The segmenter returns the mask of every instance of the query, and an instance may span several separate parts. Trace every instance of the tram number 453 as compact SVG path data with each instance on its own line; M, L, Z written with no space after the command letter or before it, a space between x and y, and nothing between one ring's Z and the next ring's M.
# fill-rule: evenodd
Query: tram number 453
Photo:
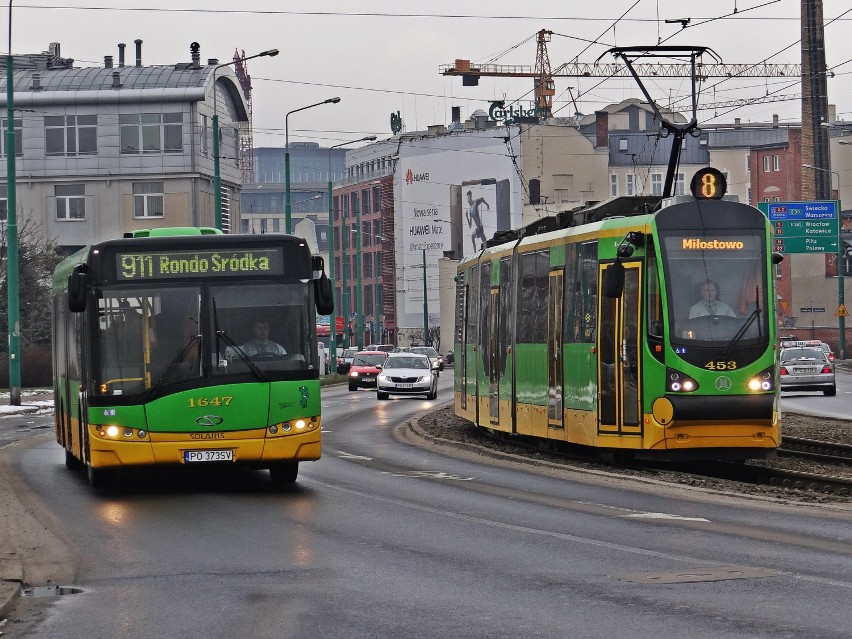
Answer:
M705 364L704 368L711 370L734 370L738 368L737 362L733 361L711 361Z

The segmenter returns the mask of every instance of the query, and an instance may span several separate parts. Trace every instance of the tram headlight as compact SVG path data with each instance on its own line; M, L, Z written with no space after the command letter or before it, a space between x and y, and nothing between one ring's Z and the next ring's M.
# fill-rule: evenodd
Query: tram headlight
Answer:
M107 436L113 438L118 436L120 431L119 427L115 425L109 425L105 430Z
M689 393L698 389L699 385L696 380L674 369L667 369L666 388L667 392L680 393Z
M752 392L762 392L771 391L775 389L774 378L774 367L770 367L762 371L748 380L747 385L748 390Z

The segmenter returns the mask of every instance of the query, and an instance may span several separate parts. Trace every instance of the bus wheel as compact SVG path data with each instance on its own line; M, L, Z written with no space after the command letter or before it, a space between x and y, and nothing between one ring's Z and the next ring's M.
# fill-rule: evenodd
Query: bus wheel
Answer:
M65 466L70 470L76 470L81 468L82 464L70 451L66 449L65 452Z
M87 463L86 467L88 483L94 488L99 488L111 485L113 478L113 471L110 469L97 469Z
M269 467L270 478L273 484L282 485L295 483L297 479L299 466L299 462L280 462Z

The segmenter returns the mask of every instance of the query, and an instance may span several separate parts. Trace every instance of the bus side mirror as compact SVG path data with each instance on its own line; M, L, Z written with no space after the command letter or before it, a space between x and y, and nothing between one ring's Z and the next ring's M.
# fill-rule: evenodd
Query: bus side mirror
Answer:
M625 269L623 265L619 260L609 265L604 272L603 290L606 297L611 298L619 298L622 296L625 282Z
M331 315L334 311L334 305L333 292L330 280L324 272L323 272L319 278L314 280L315 298L315 303L318 314L323 315Z
M776 265L782 262L784 258L783 254L779 252L773 252L771 258L772 256L772 265Z
M68 278L68 303L70 311L76 313L82 312L86 309L86 305L88 284L88 277L86 273L78 269L74 269Z

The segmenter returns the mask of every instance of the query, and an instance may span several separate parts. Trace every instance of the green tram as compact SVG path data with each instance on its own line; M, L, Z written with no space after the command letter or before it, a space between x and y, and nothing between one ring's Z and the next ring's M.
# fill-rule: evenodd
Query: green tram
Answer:
M272 482L286 484L296 481L300 461L318 460L321 455L319 369L315 316L332 312L331 288L320 257L312 256L304 239L288 235L224 235L215 229L183 228L140 231L84 248L57 265L53 281L53 356L56 440L64 447L68 467L84 466L93 487L110 482L116 469L130 466L240 464L269 469Z
M771 252L771 230L767 219L754 207L723 199L725 185L722 173L710 168L699 171L692 180L693 196L616 198L586 209L556 216L490 240L482 251L458 264L455 347L455 413L481 427L496 431L594 447L621 458L692 459L736 459L772 457L781 441L776 358L776 323L773 267L783 256Z

